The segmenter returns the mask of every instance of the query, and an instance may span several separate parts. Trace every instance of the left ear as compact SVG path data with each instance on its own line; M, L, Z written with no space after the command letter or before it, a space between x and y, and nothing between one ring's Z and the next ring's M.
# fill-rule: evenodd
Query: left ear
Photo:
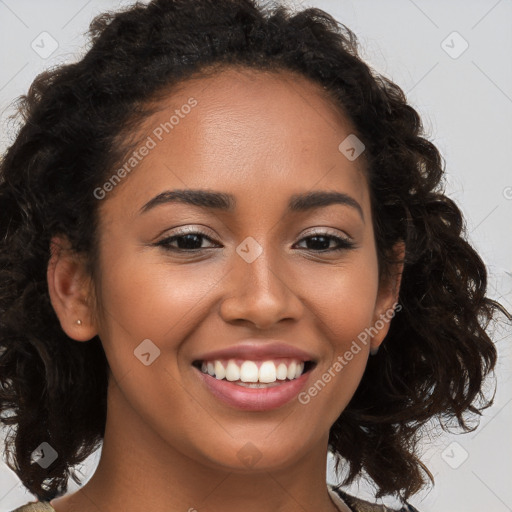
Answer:
M405 243L402 241L398 241L393 248L392 252L395 262L391 264L390 270L388 274L381 277L379 287L372 325L372 331L378 331L372 337L370 345L371 347L371 352L375 353L383 342L389 330L390 322L394 315L394 310L398 300L401 281L404 264L405 250Z

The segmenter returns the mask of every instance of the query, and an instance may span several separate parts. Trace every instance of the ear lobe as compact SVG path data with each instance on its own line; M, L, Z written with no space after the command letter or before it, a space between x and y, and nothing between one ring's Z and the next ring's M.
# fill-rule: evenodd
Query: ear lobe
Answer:
M401 306L397 307L400 287L404 264L405 252L405 243L401 241L395 244L392 251L396 262L392 264L389 275L382 279L379 285L379 289L373 321L373 327L376 333L371 340L371 353L376 353L389 331L391 319L394 317L395 311L401 309Z
M97 333L93 318L91 303L91 279L87 274L85 265L82 257L71 249L71 245L65 236L55 236L51 239L50 246L51 256L48 263L47 272L48 288L51 302L64 332L71 338L78 341L87 341L94 337Z

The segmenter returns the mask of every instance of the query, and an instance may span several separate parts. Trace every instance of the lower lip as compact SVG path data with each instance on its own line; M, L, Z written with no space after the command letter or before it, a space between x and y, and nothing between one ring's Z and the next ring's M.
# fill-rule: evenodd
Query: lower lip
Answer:
M235 408L248 411L265 411L278 408L286 404L298 395L308 379L312 370L302 374L299 378L266 388L249 388L243 387L226 380L221 380L204 373L196 368L202 380L210 392L217 398L228 405Z

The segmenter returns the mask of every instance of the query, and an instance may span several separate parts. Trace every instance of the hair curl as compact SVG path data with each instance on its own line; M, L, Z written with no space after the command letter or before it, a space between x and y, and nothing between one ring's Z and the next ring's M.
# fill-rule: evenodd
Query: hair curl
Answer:
M0 160L0 407L3 424L18 427L5 441L8 464L29 491L44 501L66 492L68 476L80 483L72 469L100 446L105 429L108 364L98 336L86 344L73 342L63 331L49 299L46 276L52 235L65 234L76 252L86 255L92 276L97 269L98 202L92 191L104 183L126 150L131 130L152 111L149 107L187 79L230 66L259 70L295 72L323 86L334 107L349 118L366 147L365 154L380 272L389 272L393 263L391 248L400 240L405 242L406 250L399 300L403 310L393 318L383 348L370 361L353 399L331 428L328 448L349 468L344 484L364 474L376 483L378 497L391 493L404 499L420 489L431 475L418 457L416 445L421 427L434 416L444 424L453 419L467 432L466 413L476 415L493 401L482 396L483 381L496 365L496 349L485 329L500 305L486 297L486 266L467 241L461 211L441 190L444 163L437 148L425 138L420 118L396 83L374 72L359 56L357 38L348 28L317 7L294 13L281 6L272 8L256 4L256 0L156 0L146 5L137 3L124 11L96 16L89 28L91 46L81 60L40 73L20 101L19 113L24 121L13 144ZM47 470L31 462L31 452L45 440L58 452L58 458Z

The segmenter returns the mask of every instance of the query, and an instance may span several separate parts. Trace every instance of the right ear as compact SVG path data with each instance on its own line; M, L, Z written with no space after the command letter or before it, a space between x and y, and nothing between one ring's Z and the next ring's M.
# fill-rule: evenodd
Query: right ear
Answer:
M64 332L71 338L78 341L87 341L97 335L97 327L94 320L92 293L92 279L88 274L83 256L73 251L66 236L56 235L50 240L50 249L51 255L47 269L47 276L48 288L51 302Z

